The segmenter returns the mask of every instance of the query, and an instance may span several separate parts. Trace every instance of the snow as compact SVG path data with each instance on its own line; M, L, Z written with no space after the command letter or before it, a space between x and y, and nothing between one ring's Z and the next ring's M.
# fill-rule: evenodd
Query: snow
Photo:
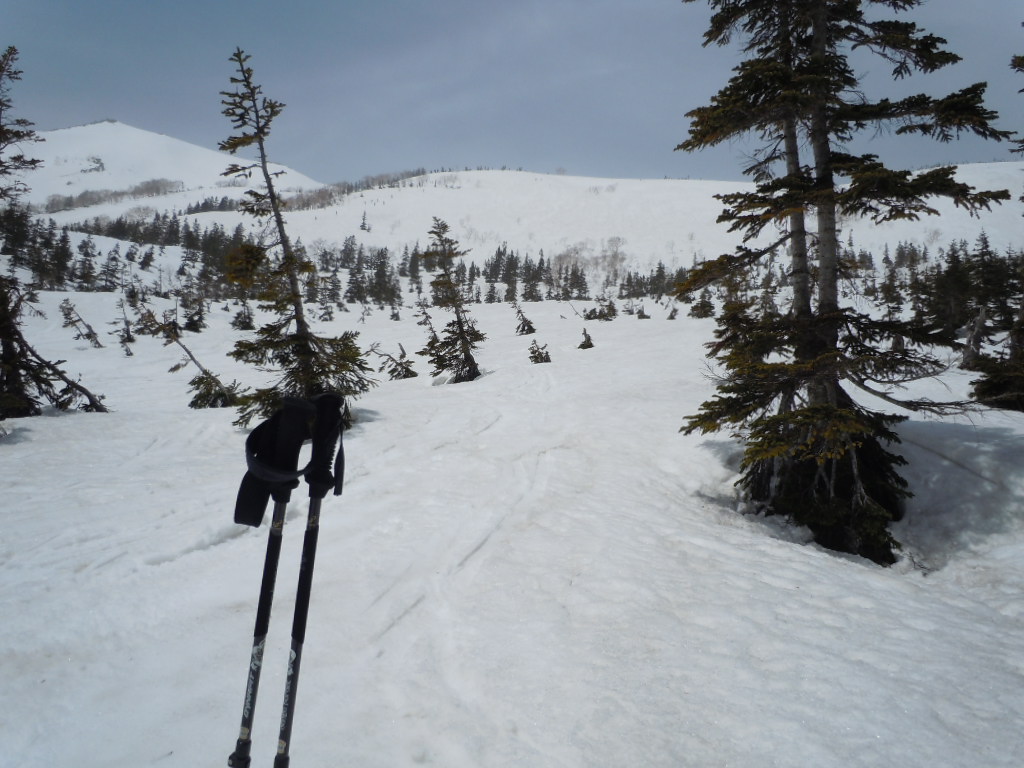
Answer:
M191 201L199 201L205 196L193 194L197 190L208 190L208 195L239 197L244 188L239 189L235 180L219 175L232 163L240 162L240 158L211 149L205 149L171 137L141 130L116 121L106 121L82 126L38 133L43 142L23 148L30 157L41 159L44 164L24 178L31 188L24 201L43 205L51 195L73 196L85 191L106 190L120 192L147 181L164 179L179 182L185 190L192 191ZM283 187L317 188L323 185L290 169ZM284 170L283 166L273 164L272 170Z
M683 436L679 424L711 391L702 350L714 326L647 301L651 320L582 321L582 304L524 304L537 336L515 336L516 318L509 305L474 305L471 311L488 337L480 350L481 380L435 386L421 357L416 379L382 384L354 403L358 424L345 435L348 464L343 496L325 498L291 752L295 764L371 768L429 765L447 768L677 766L957 767L1022 765L1024 714L1024 416L990 411L944 421L915 418L900 427L914 498L896 533L907 549L892 569L818 548L802 530L738 512L734 489L739 448L725 436ZM0 547L1 764L19 768L225 765L237 736L267 531L232 524L232 507L244 466L244 431L232 427L233 411L187 409L189 370L166 372L181 356L155 339L140 338L128 359L112 340L95 350L61 327L58 305L67 294L43 292L44 317L26 318L26 336L108 401L110 414L67 413L5 422L12 433L0 443L4 487ZM306 501L299 489L290 506L253 737L253 765L270 765L276 742ZM358 330L360 345L417 351L426 339L408 307L396 323L384 312L339 314L329 328ZM228 313L214 308L209 329L186 339L198 358L224 378L253 383L257 374L224 356L235 338ZM483 207L517 210L530 175L495 171L461 178L481 182L469 226L452 215L454 237L484 222ZM77 309L98 331L116 316L116 294L72 294ZM414 186L394 219L417 223L424 242L437 197ZM971 375L953 372L930 386L962 396ZM532 339L549 346L552 364L532 365L526 353ZM556 216L534 231L547 243L562 237ZM318 236L305 225L320 211L290 218L306 243ZM336 228L335 239L358 233L361 210L349 199L354 226ZM640 195L655 182L621 182L617 196ZM695 248L717 236L711 226L695 229ZM577 349L586 326L596 347ZM551 183L582 186L583 181L549 177ZM585 220L583 208L563 220Z

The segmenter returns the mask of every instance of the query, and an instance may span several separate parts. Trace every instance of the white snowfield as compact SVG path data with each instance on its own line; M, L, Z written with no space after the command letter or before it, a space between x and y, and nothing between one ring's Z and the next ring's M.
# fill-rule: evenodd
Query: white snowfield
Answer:
M906 547L901 561L889 570L809 544L806 532L736 509L737 444L727 436L682 435L678 427L712 393L703 348L715 325L647 301L648 320L582 321L583 304L523 304L537 336L516 336L516 316L507 304L471 307L487 337L478 354L484 377L459 386L433 383L425 359L415 357L416 379L382 384L353 404L358 424L345 435L347 469L343 496L325 498L291 751L294 766L493 768L784 767L1018 768L1024 757L1024 415L985 411L954 420L914 418L900 427L914 499L895 533ZM267 531L231 523L247 433L232 426L233 410L188 410L190 369L168 374L179 353L142 336L127 359L110 336L95 350L60 326L60 293L43 293L44 317L26 317L26 336L110 404L110 414L68 413L4 422L12 434L0 441L3 484L0 547L0 765L16 768L184 768L225 765L238 731ZM253 766L271 765L276 745L306 501L302 485L291 499L253 737ZM326 328L359 330L362 348L419 350L426 337L407 306L396 323L385 311L340 313ZM224 378L258 384L259 374L225 357L237 334L215 304L208 329L186 339L198 358ZM469 230L425 186L393 191L395 216L425 244L432 215L448 215L457 240ZM527 207L522 189L497 202L486 191L518 178L538 188L586 181L492 171L455 176L482 189L463 218L484 221L483 207ZM71 294L80 313L99 331L116 317L116 294ZM919 391L941 398L966 395L971 375L954 370ZM341 206L332 242L356 234L362 211L353 197ZM328 234L303 227L328 210L293 215L296 233L309 243ZM720 237L712 217L693 231L695 250ZM534 337L551 352L551 364L531 365L526 350ZM545 243L562 237L555 220L532 228ZM579 351L584 327L597 346ZM570 197L580 222L588 209ZM491 254L477 244L478 263Z

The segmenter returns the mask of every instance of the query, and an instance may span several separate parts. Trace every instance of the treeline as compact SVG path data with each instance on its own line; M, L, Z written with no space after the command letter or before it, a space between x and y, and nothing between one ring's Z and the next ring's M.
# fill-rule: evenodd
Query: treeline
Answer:
M211 197L188 208L185 215L158 212L149 219L100 217L67 226L34 217L27 208L12 205L0 211L0 236L13 266L29 269L34 284L44 289L117 290L131 284L156 295L187 294L193 303L245 299L231 270L244 250L260 248L240 224L230 233L217 223L202 226L187 215L236 205L231 200ZM847 292L873 305L874 311L888 318L907 316L963 341L965 366L981 366L987 348L1022 322L1020 309L1024 302L1024 252L996 252L983 232L973 244L958 240L934 253L912 243L900 243L878 256L847 244L842 260ZM673 295L689 271L659 262L649 271L613 269L596 276L586 260L568 257L522 254L504 243L480 263L462 258L452 267L452 280L467 302L480 303L590 300L596 297L624 300L659 299ZM436 255L416 244L395 255L386 248L368 248L351 235L338 248L324 247L308 255L300 242L298 248L314 267L303 280L304 301L321 306L321 318L353 305L382 309L420 300L438 268ZM788 262L778 257L736 280L726 280L697 294L680 296L695 317L710 317L731 300L752 301L768 310L784 303L779 293L789 289ZM251 295L258 295L261 271L271 270L269 262L250 275ZM104 252L92 238L99 236L121 241ZM183 250L177 263L167 264L166 248L173 246Z
M44 206L44 213L52 213L111 202L117 202L127 199L143 197L154 197L184 191L184 182L166 179L152 179L140 183L126 190L87 190L75 195L50 195Z
M166 273L162 270L152 280L155 292L165 294L173 288L171 277L194 276L203 282L202 294L214 298L223 298L230 293L226 278L231 254L252 241L240 224L231 234L217 223L205 227L174 214L155 214L151 220L143 221L121 217L113 219L99 218L59 228L53 219L36 219L25 207L9 206L0 212L0 235L12 266L30 270L33 284L43 289L94 290L114 290L124 287L127 282L143 282L136 272L149 272L155 263L164 264L166 247L175 246L184 249L180 262ZM120 241L104 253L95 242L94 236L103 236ZM84 238L76 237L77 243L73 246L71 233L85 234Z
M366 176L357 181L347 181L337 182L315 190L300 190L284 197L286 204L289 210L305 210L325 208L337 204L345 196L376 189L396 189L406 186L405 182L413 178L425 177L429 174L454 173L454 169L439 169L429 170L422 168ZM475 170L494 170L484 166L478 166ZM499 170L509 170L506 166ZM472 170L467 167L465 171Z
M300 190L284 198L289 210L305 210L325 208L337 204L344 196L374 189L398 188L408 179L426 175L427 171L423 167L411 170L373 175L368 175L357 181L347 181L339 182L314 190Z
M594 277L584 261L559 256L548 260L542 250L536 260L529 254L523 255L503 243L482 264L462 258L452 268L452 281L467 302L480 303L588 300L594 297L590 285ZM325 249L317 257L318 272L335 276L339 270L347 270L347 282L343 297L346 303L386 306L400 304L403 291L421 296L424 290L424 274L433 275L438 268L437 257L428 249L423 251L417 243L394 258L387 248L369 251L350 235L339 250ZM685 270L671 271L661 262L649 274L628 271L619 285L619 275L614 272L605 277L601 293L617 292L619 298L661 297L671 291Z

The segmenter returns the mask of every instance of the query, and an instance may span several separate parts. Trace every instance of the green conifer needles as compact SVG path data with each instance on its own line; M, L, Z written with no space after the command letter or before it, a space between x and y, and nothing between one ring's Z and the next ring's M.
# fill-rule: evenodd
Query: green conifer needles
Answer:
M689 137L676 148L694 152L752 132L763 141L745 172L755 180L754 190L720 196L725 207L718 220L743 236L739 249L692 269L679 294L691 294L717 282L725 287L726 298L710 350L722 368L715 395L684 423L685 432L729 430L745 442L740 486L757 508L808 525L819 544L892 564L896 545L886 526L900 517L907 487L897 470L904 460L882 447L899 442L893 427L906 416L882 414L852 399L855 388L903 409L943 412L962 406L896 397L893 391L910 381L939 372L943 363L930 350L953 343L950 332L891 312L881 321L841 304L844 265L839 239L842 216L866 216L877 222L920 218L937 212L930 200L942 196L973 213L1010 197L1005 190L979 191L955 179L955 168L945 167L918 173L887 168L874 154L853 155L847 150L854 135L867 128L946 142L964 133L1001 141L1010 135L992 126L996 114L983 106L984 84L974 84L939 99L922 94L896 100L868 98L849 59L854 50L868 51L886 62L895 78L934 71L958 60L942 39L925 33L912 22L869 18L868 11L908 12L921 4L921 0L707 0L713 12L704 43L724 45L738 40L746 58L708 105L690 111ZM739 298L754 267L784 246L789 249L791 304L787 311Z
M365 392L375 383L368 375L371 369L356 342L358 334L349 330L334 338L316 335L305 313L300 278L316 270L300 248L294 248L286 228L282 203L273 184L280 171L271 171L265 144L273 122L285 105L263 95L261 86L255 82L248 55L238 48L230 59L235 65L237 74L230 79L235 90L221 92L224 111L236 133L219 144L220 149L233 154L241 149L256 149L256 160L246 164L231 164L223 173L248 179L258 170L263 188L248 190L240 209L259 219L270 219L271 240L249 248L235 260L238 280L250 285L262 267L267 274L261 289L259 308L276 316L255 331L254 337L238 340L230 356L279 375L271 385L241 395L238 424L245 425L255 416L266 418L279 407L282 396L308 398L328 391L351 397Z

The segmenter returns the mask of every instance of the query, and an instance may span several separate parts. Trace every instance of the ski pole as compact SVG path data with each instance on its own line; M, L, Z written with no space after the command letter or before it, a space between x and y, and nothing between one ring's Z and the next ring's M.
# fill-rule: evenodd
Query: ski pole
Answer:
M303 442L310 437L309 422L315 411L308 401L291 398L285 400L284 406L266 421L255 428L246 441L246 449L248 469L242 481L236 501L235 522L255 526L261 524L270 496L275 500L265 558L239 735L234 752L228 758L229 768L249 768L253 719L280 555L285 514L291 491L296 487L302 472L297 470L299 453Z
M341 438L342 429L341 418L342 398L332 392L314 397L316 412L313 428L312 456L305 477L309 487L309 507L307 525L304 535L292 629L291 644L284 696L277 755L274 762L274 768L289 768L289 752L302 651L305 637L319 527L320 507L323 498L331 488L336 496L341 494L344 471L344 453ZM332 458L335 452L337 442L337 454L332 468Z

